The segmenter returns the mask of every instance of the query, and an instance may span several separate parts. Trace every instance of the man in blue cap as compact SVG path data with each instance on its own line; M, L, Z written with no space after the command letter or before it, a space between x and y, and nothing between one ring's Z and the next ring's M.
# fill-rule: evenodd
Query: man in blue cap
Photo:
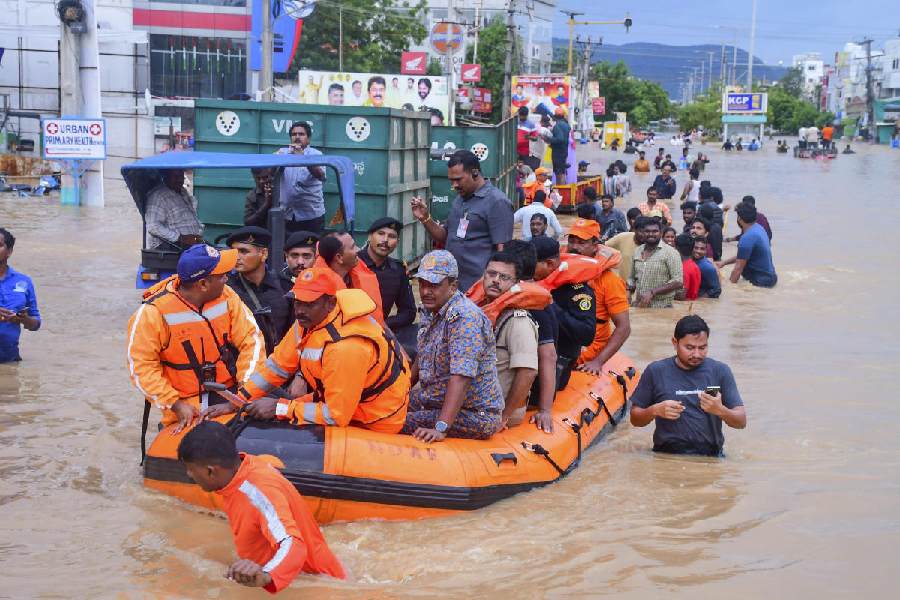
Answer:
M269 231L257 226L246 226L234 231L226 240L227 245L238 253L234 271L228 275L228 284L250 309L265 338L267 354L270 354L289 328L293 320L291 302L284 296L292 287L290 280L280 277L267 266L268 250L272 237Z
M500 429L504 399L497 375L495 341L491 322L481 309L457 289L459 273L456 258L447 250L435 250L424 256L415 277L419 279L419 293L423 308L417 347L417 357L412 369L412 382L415 386L410 392L410 403L403 431L427 443L441 441L448 437L487 439Z
M151 403L162 410L162 424L177 423L177 432L199 420L201 410L225 400L205 387L206 383L222 384L233 390L244 383L266 357L264 339L250 311L233 290L226 286L227 275L237 263L238 250L219 251L205 244L196 244L182 253L177 266L177 275L160 282L145 293L142 304L129 320L126 339L129 374L134 384L146 399L144 426L145 431Z

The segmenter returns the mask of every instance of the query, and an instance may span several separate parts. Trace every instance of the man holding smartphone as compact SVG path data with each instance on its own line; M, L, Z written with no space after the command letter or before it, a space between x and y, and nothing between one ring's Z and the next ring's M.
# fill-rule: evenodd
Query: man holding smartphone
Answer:
M726 364L707 357L709 328L705 321L697 315L688 315L677 321L672 342L676 353L674 357L656 361L647 366L632 397L631 424L641 428L655 420L654 451L672 453L723 457L724 440L722 421L732 428L741 429L746 427L746 412L731 370Z
M19 342L22 328L32 331L39 329L41 322L33 283L28 276L13 269L8 263L15 244L15 237L7 230L0 226L0 363L20 361Z

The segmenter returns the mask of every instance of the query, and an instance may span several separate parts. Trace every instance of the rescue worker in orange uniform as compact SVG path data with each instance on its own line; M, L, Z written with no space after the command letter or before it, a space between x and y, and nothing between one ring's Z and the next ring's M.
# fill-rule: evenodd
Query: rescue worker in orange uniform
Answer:
M621 262L621 256L618 251L600 244L601 229L598 222L592 219L577 219L570 229L568 235L568 252L599 260L602 274L588 282L594 291L596 306L596 328L593 342L584 348L579 356L577 369L596 375L601 375L604 364L619 350L630 335L629 303L625 282L612 270ZM615 327L611 329L610 320Z
M385 325L380 286L376 275L358 257L359 249L352 235L346 232L338 232L329 234L319 242L318 251L319 255L314 266L330 269L336 276L338 283L338 289L348 288L364 290L377 306L373 316L379 324Z
M236 293L226 286L227 274L235 267L237 250L219 251L205 243L189 247L179 258L176 275L157 284L145 293L143 302L128 322L127 355L130 377L147 402L144 417L145 431L151 403L163 410L162 423L166 425L177 422L177 431L191 425L208 405L226 401L215 393L204 391L204 382L216 382L234 390L249 378L265 355L265 341L252 314Z
M544 167L540 167L535 170L535 180L529 183L523 184L522 188L524 195L524 205L530 204L533 202L536 192L545 188L545 184L548 180L550 176L550 170ZM548 200L545 204L549 204L548 208L553 205Z
M228 428L218 422L204 421L188 432L178 446L178 458L185 466L187 473L204 491L213 492L222 497L225 511L231 527L238 560L229 566L225 577L247 587L261 587L274 594L288 586L300 572L329 575L344 580L347 574L340 562L330 550L308 506L294 486L271 464L259 457L237 452L235 441Z
M310 424L344 427L350 425L387 433L398 433L405 422L410 384L410 369L396 339L374 320L375 304L363 290L338 288L332 271L326 268L315 267L301 272L292 291L296 321L271 355L238 391L244 400L252 401L246 412L255 418L288 420L299 426ZM309 389L308 393L292 400L270 398L265 396L297 372L301 374ZM209 415L218 416L233 411L233 407L223 405L212 408Z

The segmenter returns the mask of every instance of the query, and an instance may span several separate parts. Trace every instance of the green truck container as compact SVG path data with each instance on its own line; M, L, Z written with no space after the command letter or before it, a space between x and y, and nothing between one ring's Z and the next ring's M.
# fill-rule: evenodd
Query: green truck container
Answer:
M312 127L311 145L326 154L347 156L353 163L356 171L356 213L352 231L359 243L364 242L366 229L376 219L386 216L394 217L403 224L397 256L410 262L430 250L429 237L413 216L409 206L413 196L427 197L429 181L430 114L381 108L209 100L196 100L195 105L195 149L204 151L244 153L270 153L288 145L290 125L297 121L308 121ZM211 239L242 225L245 197L254 184L249 172L224 169L195 173L194 188L200 220L206 225L207 237ZM326 228L345 227L334 218L340 204L334 174L325 183Z
M456 195L447 177L447 161L453 150L469 149L479 157L482 172L494 185L500 189L516 204L515 186L516 172L516 137L517 127L516 118L512 117L495 126L470 127L466 126L444 127L431 127L431 150L432 158L429 164L429 171L431 182L431 213L434 219L445 222L449 214L450 204ZM440 153L444 158L433 158Z

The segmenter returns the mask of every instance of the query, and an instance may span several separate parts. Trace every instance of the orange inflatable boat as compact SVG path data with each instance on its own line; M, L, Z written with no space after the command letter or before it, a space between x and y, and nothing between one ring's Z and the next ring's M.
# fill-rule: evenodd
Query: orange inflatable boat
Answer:
M428 445L407 436L378 433L354 427L295 426L277 421L243 421L230 424L237 433L238 450L257 455L268 455L305 498L320 523L369 519L410 520L478 509L522 492L553 483L574 470L584 458L585 451L614 429L627 415L627 401L639 378L632 361L619 352L605 366L611 373L598 377L574 371L567 389L558 393L553 409L554 432L548 435L526 421L487 440L452 439ZM203 507L220 510L218 496L200 490L188 477L176 454L182 435L173 435L170 427L160 432L149 449L144 466L144 485Z

